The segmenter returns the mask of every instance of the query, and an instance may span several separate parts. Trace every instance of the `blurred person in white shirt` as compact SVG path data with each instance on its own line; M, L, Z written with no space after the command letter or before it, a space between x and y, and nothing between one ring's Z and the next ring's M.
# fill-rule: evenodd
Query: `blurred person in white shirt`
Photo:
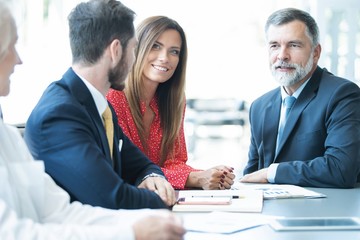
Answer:
M51 179L44 171L44 161L34 161L17 128L6 124L0 118L0 239L24 239L29 240L34 239L38 240L63 239L182 239L185 231L180 220L167 210L152 210L148 209L138 210L111 210L82 204L78 202L70 203L70 196ZM18 38L15 21L4 0L0 0L0 97L8 96L10 89L10 76L13 72L15 66L22 63L15 47Z

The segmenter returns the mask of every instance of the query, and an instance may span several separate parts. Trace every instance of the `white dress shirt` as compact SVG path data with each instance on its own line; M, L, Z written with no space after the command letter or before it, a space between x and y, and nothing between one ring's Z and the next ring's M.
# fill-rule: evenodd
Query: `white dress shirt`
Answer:
M70 203L69 195L54 182L44 171L44 165L43 161L34 161L27 147L20 134L16 128L5 124L0 119L0 239L24 239L28 240L75 239L79 240L84 239L90 240L91 239L134 239L134 235L132 226L135 221L145 216L148 216L151 210L146 209L142 210L111 210L98 207L94 207L76 202Z
M276 171L279 163L274 163L270 165L267 172L267 179L269 183L275 183L275 181ZM285 112L284 100L288 95L282 86L281 89L281 95L282 97L280 119L284 118ZM297 99L304 88L307 84L309 80L309 79L301 85L301 86L291 95ZM281 121L279 121L279 125L281 123ZM278 126L278 127L279 128L281 126Z

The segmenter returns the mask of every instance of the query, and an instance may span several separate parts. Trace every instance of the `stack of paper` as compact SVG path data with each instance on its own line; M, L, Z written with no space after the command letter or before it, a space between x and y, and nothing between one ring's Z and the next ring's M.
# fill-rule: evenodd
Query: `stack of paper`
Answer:
M239 212L261 212L263 207L263 192L260 190L195 190L180 190L178 195L178 199L195 198L202 198L200 199L209 198L219 198L230 197L232 201L228 204L219 204L215 201L212 205L209 200L207 204L175 204L172 209L175 212L207 212L216 211Z
M264 199L270 199L293 198L323 198L327 196L324 194L310 190L307 189L299 186L294 185L280 184L263 184L241 183L235 183L232 188L234 190L244 189L253 190L261 190L263 191Z

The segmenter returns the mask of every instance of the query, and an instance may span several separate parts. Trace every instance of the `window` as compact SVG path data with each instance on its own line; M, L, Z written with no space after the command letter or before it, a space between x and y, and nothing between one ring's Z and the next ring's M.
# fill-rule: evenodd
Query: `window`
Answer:
M315 18L319 24L321 34L320 38L323 48L320 65L326 67L334 73L358 82L360 81L360 71L355 71L360 65L360 0L346 0L342 1L330 0L257 0L249 1L245 4L238 0L217 1L213 0L123 0L122 2L134 10L138 14L135 24L144 18L153 15L166 15L178 21L183 27L187 35L189 51L187 82L187 98L215 98L230 97L239 98L250 102L256 97L277 85L273 80L268 69L267 54L264 45L264 24L268 15L274 10L284 7L296 7L309 11ZM9 97L0 100L2 105L5 121L9 123L24 123L46 87L51 82L60 78L71 64L71 54L68 41L67 16L72 8L80 1L46 0L14 0L15 11L18 16L18 27L19 37L18 50L23 61L23 65L17 67L12 77L11 90ZM206 91L202 90L206 85Z

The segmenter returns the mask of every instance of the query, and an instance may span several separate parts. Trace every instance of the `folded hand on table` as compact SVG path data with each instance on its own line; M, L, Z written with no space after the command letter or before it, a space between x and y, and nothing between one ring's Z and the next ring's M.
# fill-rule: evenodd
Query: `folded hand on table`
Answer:
M203 171L191 172L186 183L186 187L192 187L201 188L205 190L228 189L230 189L234 182L235 175L233 172L234 168L222 165L220 165Z
M244 175L240 180L240 182L249 183L268 183L267 176L267 174L268 168L263 168L263 169L256 171L255 172Z
M158 194L168 207L169 206L173 206L176 202L176 200L175 191L171 185L165 178L161 177L148 177L142 182L137 186L140 188L145 188Z

